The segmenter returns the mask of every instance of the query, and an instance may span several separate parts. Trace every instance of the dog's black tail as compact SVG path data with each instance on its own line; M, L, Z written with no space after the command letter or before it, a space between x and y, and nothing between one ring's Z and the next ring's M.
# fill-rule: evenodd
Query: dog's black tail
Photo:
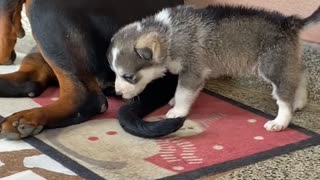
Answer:
M316 23L320 23L320 5L316 11L315 11L309 16L304 19L303 18L304 26L308 26L313 24Z
M162 120L150 122L144 120L143 117L148 114L160 107L168 103L169 101L174 95L177 84L177 76L169 75L165 77L157 80L148 85L146 89L133 101L121 107L118 113L118 117L120 124L124 130L133 135L146 138L151 138L160 137L175 132L183 126L185 118L162 119Z

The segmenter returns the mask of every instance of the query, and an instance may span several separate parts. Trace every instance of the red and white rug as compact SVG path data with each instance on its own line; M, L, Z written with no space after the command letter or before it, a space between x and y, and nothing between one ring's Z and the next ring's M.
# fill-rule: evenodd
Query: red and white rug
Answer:
M116 110L124 103L115 99L109 99L109 109L105 114L98 116L87 122L77 125L59 129L45 131L36 137L26 139L26 142L32 145L76 174L86 179L180 179L193 179L208 175L222 172L293 151L318 144L318 134L293 125L285 131L279 132L268 132L263 128L263 124L272 117L254 109L211 92L203 92L194 105L190 116L180 130L168 136L157 139L144 139L133 136L123 131L115 118ZM33 103L41 106L49 104L58 99L58 89L50 88L41 97L30 99ZM147 119L155 120L163 116L170 107L166 106L151 114Z

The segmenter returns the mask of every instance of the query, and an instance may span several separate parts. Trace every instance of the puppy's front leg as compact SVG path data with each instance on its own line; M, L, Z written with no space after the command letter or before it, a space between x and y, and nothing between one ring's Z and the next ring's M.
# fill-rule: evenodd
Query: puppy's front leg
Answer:
M174 100L174 107L169 110L166 115L167 118L172 118L183 117L187 116L192 105L195 100L198 96L199 93L202 88L204 83L203 82L199 83L199 79L198 81L193 81L194 78L188 76L184 77L179 76L179 80L177 88L175 93Z

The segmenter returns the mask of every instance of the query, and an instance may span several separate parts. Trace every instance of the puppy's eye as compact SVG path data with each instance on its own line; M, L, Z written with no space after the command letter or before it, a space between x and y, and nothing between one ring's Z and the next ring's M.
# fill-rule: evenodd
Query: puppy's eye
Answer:
M133 75L130 75L126 74L122 76L123 79L130 83L134 84L136 79L137 78Z

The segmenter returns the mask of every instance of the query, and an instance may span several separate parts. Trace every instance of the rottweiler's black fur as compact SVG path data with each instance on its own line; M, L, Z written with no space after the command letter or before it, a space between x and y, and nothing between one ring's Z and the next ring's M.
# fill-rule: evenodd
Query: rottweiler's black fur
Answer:
M47 64L52 70L60 86L60 99L49 106L18 112L6 118L2 123L2 133L5 137L14 139L28 136L37 133L42 127L49 128L63 127L83 122L107 109L108 105L104 95L110 95L113 90L112 84L115 78L106 58L106 52L111 38L118 28L128 23L154 13L165 7L183 4L183 0L134 0L110 0L106 1L98 0L67 0L26 0L27 13L31 24L32 32L37 44L38 49ZM129 133L143 137L156 137L165 135L175 131L183 125L184 118L172 119L166 119L155 122L146 122L141 118L167 103L173 97L177 81L177 76L169 75L162 79L158 80L150 84L137 100L132 101L120 108L118 117L123 128ZM0 77L0 96L6 96L6 89L11 87L4 85L12 83L11 79ZM41 93L45 88L36 88ZM19 83L27 83L32 80L27 80ZM10 96L16 96L11 92Z

